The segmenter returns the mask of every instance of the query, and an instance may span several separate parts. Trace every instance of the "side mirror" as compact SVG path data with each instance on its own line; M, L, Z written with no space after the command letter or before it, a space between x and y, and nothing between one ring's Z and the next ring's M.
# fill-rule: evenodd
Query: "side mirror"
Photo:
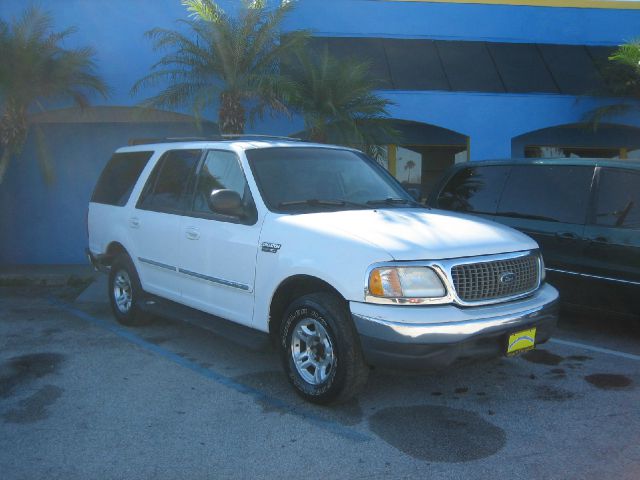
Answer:
M212 212L228 216L241 217L244 213L244 207L242 203L242 199L236 191L225 189L212 190L208 202L209 207Z

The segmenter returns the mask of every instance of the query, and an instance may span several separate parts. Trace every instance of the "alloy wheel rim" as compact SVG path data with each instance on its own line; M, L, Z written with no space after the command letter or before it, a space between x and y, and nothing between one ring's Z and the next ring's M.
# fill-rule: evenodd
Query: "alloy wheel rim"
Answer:
M131 308L133 299L131 281L127 271L122 270L117 272L114 279L113 292L115 304L119 311L124 314L128 313Z
M332 342L327 331L317 320L310 318L303 318L295 327L292 335L291 344L291 355L297 371L304 381L312 385L319 385L326 382L335 367L336 358Z

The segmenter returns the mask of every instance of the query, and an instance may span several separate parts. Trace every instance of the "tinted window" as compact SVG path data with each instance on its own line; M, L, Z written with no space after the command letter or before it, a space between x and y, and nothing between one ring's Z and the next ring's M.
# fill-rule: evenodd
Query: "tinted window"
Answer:
M324 39L331 55L345 60L356 59L369 63L370 75L371 80L381 89L389 89L393 88L390 77L382 40L378 38L351 38L329 37Z
M382 81L381 88L404 90L438 90L500 92L541 92L575 94L593 94L604 86L599 71L602 67L609 69L611 63L608 59L614 49L610 47L598 47L575 45L564 45L409 39L314 37L311 41L312 47L319 52L328 45L330 53L339 57L363 59L371 63L372 78ZM628 80L627 75L623 75L620 80Z
M529 166L514 166L503 193L498 210L499 215L561 222L575 224L583 224L585 220L589 195L594 167L531 165Z
M539 49L546 64L560 89L561 93L570 94L576 94L593 93L602 90L604 86L599 73L586 47L579 45L539 45Z
M131 152L129 153L118 153L114 154L103 171L94 190L91 200L92 202L119 206L124 206L127 202L140 174L154 152Z
M394 89L403 90L451 90L438 56L438 52L434 41L428 40L384 39L383 43L385 50Z
M193 206L193 211L201 213L211 213L208 204L208 198L213 190L226 189L232 190L236 192L245 200L250 196L245 178L235 153L227 151L209 151L198 176L197 184Z
M357 153L345 150L325 148L291 147L248 150L246 153L263 198L269 207L281 211L289 211L293 209L328 209L330 205L297 204L301 202L318 200L336 202L336 208L368 208L392 206L401 207L411 206L413 201L403 188L381 167ZM388 204L384 203L388 198L399 200Z
M176 213L184 210L184 202L187 192L187 186L195 166L201 155L201 150L173 150L165 153L156 166L146 184L138 204L138 208L150 210Z
M453 90L458 91L472 91L505 92L505 88L495 67L494 63L484 42L444 41L436 43L445 72Z
M552 92L557 93L558 89L543 61L537 46L533 44L493 43L486 43L508 92Z
M467 212L495 214L499 200L509 171L511 167L507 166L486 166L465 168L456 173L448 182L437 198L437 206L444 209Z
M633 228L640 228L640 174L626 170L603 169L600 174L595 211L595 224L614 227Z

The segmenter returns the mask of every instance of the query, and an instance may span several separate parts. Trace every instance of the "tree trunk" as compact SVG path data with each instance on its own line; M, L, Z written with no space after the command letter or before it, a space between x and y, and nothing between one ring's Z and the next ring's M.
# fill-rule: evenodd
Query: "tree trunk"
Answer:
M12 156L19 152L22 148L26 139L28 126L27 125L26 111L24 107L9 102L6 106L5 111L0 119L0 150L1 154L0 161L0 185L2 182Z
M244 134L245 120L246 113L240 97L236 92L221 92L220 97L219 122L219 129L222 134Z

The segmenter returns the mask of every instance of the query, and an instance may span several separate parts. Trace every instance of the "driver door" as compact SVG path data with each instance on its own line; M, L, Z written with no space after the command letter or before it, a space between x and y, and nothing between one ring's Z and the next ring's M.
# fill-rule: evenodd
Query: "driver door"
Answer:
M260 230L256 209L237 155L233 151L211 150L206 153L197 173L194 195L187 210L181 220L180 235L180 271L182 278L182 301L192 307L241 324L250 325L252 320L255 266ZM243 198L244 214L238 217L218 214L209 210L208 199L212 191L222 189L234 190Z

